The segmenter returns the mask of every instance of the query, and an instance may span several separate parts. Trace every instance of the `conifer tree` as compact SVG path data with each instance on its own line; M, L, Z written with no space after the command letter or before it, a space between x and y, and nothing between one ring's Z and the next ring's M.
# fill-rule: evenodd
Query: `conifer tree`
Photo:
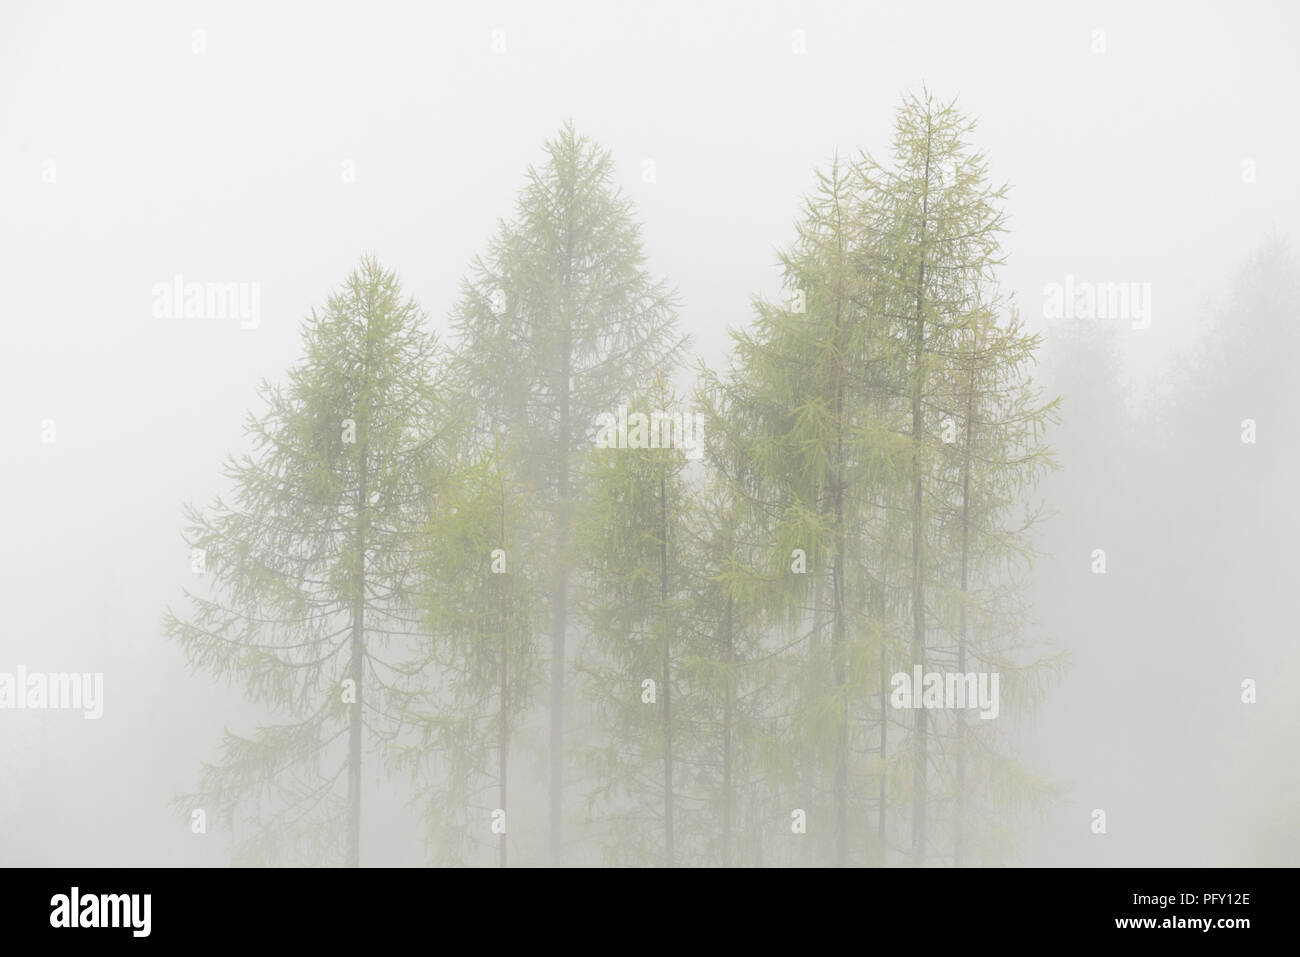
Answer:
M707 436L704 415L688 409L660 376L644 398L634 401L616 425L627 437L611 435L616 423L610 422L589 467L590 506L576 532L590 566L585 612L590 634L580 662L586 696L593 704L599 735L583 750L595 785L589 796L594 838L602 843L606 860L625 863L728 866L763 862L763 832L776 810L760 788L759 746L766 729L761 608L749 566L756 548L725 485L712 480L703 461Z
M313 310L303 329L303 355L283 386L261 385L265 411L247 419L252 451L230 459L224 471L232 490L206 510L189 507L186 537L210 594L189 593L189 615L165 614L164 630L181 644L193 667L240 685L273 719L250 735L226 731L220 762L205 766L198 794L180 800L182 807L211 807L252 830L239 846L238 860L248 863L291 862L361 864L362 762L397 732L398 717L389 705L405 645L415 634L409 530L420 518L427 477L439 471L447 415L440 399L436 341L418 304L402 295L397 276L366 257L319 312Z
M542 561L551 578L546 608L549 628L549 858L553 864L563 861L563 832L565 684L571 622L570 597L576 560L570 540L574 517L585 495L579 480L592 446L591 431L597 416L615 411L620 400L645 388L656 369L667 367L680 349L674 293L649 276L631 203L616 186L611 155L567 124L545 145L546 163L529 171L512 222L502 224L486 255L476 260L451 321L458 334L456 364L465 402L477 411L479 436L503 435L511 457L509 468L517 486L529 488L533 508L544 516L552 541Z
M691 582L690 642L693 649L681 666L687 695L698 702L692 717L699 737L693 789L703 796L697 827L706 837L700 849L702 863L732 866L759 866L775 860L766 838L771 822L783 816L777 790L765 785L762 761L765 744L772 736L775 722L767 709L775 703L771 693L773 678L762 599L764 583L752 573L762 556L750 513L727 483L713 473L699 477L692 529L698 528L697 567Z
M864 751L877 711L867 716L867 697L879 687L881 608L868 604L877 565L872 530L882 522L882 490L898 485L898 441L889 427L890 407L881 394L889 385L889 353L881 347L865 256L871 251L866 217L852 167L836 163L818 177L817 188L806 204L794 245L780 258L790 299L778 305L757 300L753 328L734 333L735 357L728 380L705 377L713 419L720 421L731 450L720 458L729 483L768 538L761 567L752 572L768 584L761 591L772 622L794 631L794 643L784 642L783 670L790 717L780 736L785 754L776 761L805 803L815 796L817 815L834 823L818 832L830 836L819 852L841 867L854 857L879 859L875 836L859 825L869 817L866 780L854 781L855 753Z
M928 642L927 597L933 546L933 509L926 492L935 474L934 459L940 440L934 398L960 334L972 323L980 286L1000 261L999 236L1003 228L1002 202L1006 188L988 185L986 159L967 144L973 123L951 103L940 104L926 91L920 97L908 96L896 116L891 163L887 168L865 155L857 165L870 212L873 250L871 268L877 310L887 324L884 335L896 343L894 370L907 395L910 499L907 503L911 542L908 571L911 620L910 665L926 668ZM923 865L927 854L927 813L929 768L927 708L916 708L911 734L912 861Z
M934 508L940 528L935 573L940 597L936 619L950 640L930 654L960 676L975 672L999 675L999 715L1031 711L1041 699L1048 681L1062 672L1064 657L1050 654L1032 657L1043 642L1028 632L1034 623L1026 600L1027 574L1035 555L1031 537L1042 511L1031 498L1041 477L1055 464L1044 438L1047 427L1056 421L1058 401L1043 401L1030 373L1041 339L1025 331L1018 314L991 289L989 302L972 316L948 368L951 392L941 403L939 426L948 454L938 460L948 492ZM950 767L943 770L952 795L950 817L953 865L967 863L971 843L980 843L982 863L995 863L1011 848L1014 829L1007 825L972 834L971 812L1044 804L1053 791L1039 775L1012 759L1008 737L996 720L972 720L965 709L948 716Z
M508 467L509 457L499 437L491 447L468 452L432 482L427 518L417 534L417 606L429 635L403 669L408 678L402 706L410 735L397 750L397 765L414 771L430 842L440 863L464 864L480 861L494 840L497 865L508 866L510 745L513 736L522 723L540 680L540 656L535 637L545 593L545 576L540 574L547 530L530 512L528 490L515 486Z
M588 464L589 503L575 532L589 569L589 587L584 610L590 629L589 646L582 659L585 686L608 738L588 753L594 764L598 787L588 801L612 821L604 840L607 862L673 865L681 862L678 840L681 764L679 752L698 743L681 739L694 730L692 716L701 706L700 698L680 697L683 660L693 652L691 584L697 575L691 494L686 478L687 450L681 447L683 414L662 376L650 390L630 400L626 440L609 432L624 426L609 420L600 448Z
M1053 416L1052 405L1037 404L1035 390L1021 387L1026 365L1038 343L1024 334L997 293L1006 187L990 184L987 159L969 144L975 123L952 103L939 103L928 92L906 99L896 116L892 163L887 167L864 155L857 166L867 208L872 251L867 261L883 338L896 344L891 368L906 402L909 500L904 503L911 539L907 563L911 623L908 669L946 660L944 648L955 642L957 663L964 664L971 647L966 616L973 608L969 577L978 562L1004 596L1018 593L1004 577L1010 556L1024 554L1023 528L1000 524L1008 511L1025 504L1017 495L1035 482L1047 460L1040 430ZM941 720L930 708L917 706L908 743L911 758L911 858L914 865L923 865L936 842L928 823L932 768L948 779L954 762L944 750L931 753L932 723ZM965 818L966 734L962 732L956 762L958 836ZM1007 608L990 630L1019 630L1028 612L1023 607ZM1010 670L1014 666L986 645L981 656ZM957 621L944 620L955 581Z

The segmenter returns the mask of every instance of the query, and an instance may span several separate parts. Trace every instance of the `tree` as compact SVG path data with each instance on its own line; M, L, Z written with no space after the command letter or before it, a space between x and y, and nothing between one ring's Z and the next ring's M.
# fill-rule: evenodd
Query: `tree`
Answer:
M908 571L911 619L910 663L926 668L928 642L927 587L931 580L934 510L926 491L935 478L937 452L942 443L935 400L960 339L980 313L979 292L1001 260L999 237L1004 227L1001 205L1006 189L988 184L986 159L967 144L975 123L950 104L938 104L926 90L921 97L907 96L896 117L891 165L886 167L863 155L858 167L869 213L875 249L871 271L877 307L887 325L885 335L896 343L894 369L907 390L910 500L907 504L911 543ZM910 746L912 757L912 861L919 867L927 855L928 749L928 708L916 708Z
M1293 748L1297 712L1292 695L1267 695L1267 688L1284 688L1297 672L1293 611L1275 596L1289 594L1300 571L1287 530L1300 526L1300 510L1292 480L1300 462L1293 436L1300 406L1287 361L1300 348L1300 259L1283 235L1266 235L1235 264L1211 306L1200 337L1159 380L1163 388L1133 419L1133 460L1122 476L1122 496L1133 516L1123 530L1133 563L1125 655L1184 691L1167 716L1199 743L1198 751L1223 756L1230 774L1204 788L1203 806L1245 823L1217 848L1200 843L1193 849L1198 862L1206 853L1282 862L1294 848L1283 803L1262 796L1289 793L1295 776L1278 767L1277 755ZM1169 748L1142 759L1147 789L1181 793L1196 777L1185 750ZM1244 679L1258 682L1257 698L1245 692Z
M766 646L770 634L764 596L772 586L757 570L767 556L768 545L753 520L754 512L725 476L734 473L723 459L733 450L724 431L717 442L708 441L710 473L699 478L691 527L699 529L690 592L690 639L693 649L680 668L689 698L699 703L691 717L699 743L693 791L704 796L699 816L702 861L727 866L761 866L779 858L772 853L778 841L767 839L771 823L789 813L779 788L770 787L765 779L764 758L777 736L780 722L769 710L780 701L774 693L781 649Z
M588 802L613 809L606 836L606 859L612 863L657 863L670 867L679 862L677 845L680 797L674 785L678 754L692 728L691 715L701 707L701 700L675 694L684 687L680 673L693 648L690 589L694 574L693 505L686 475L687 462L681 406L661 378L649 392L633 398L627 416L625 444L617 433L624 425L608 419L596 454L588 462L588 502L575 531L588 568L589 583L584 611L590 626L590 642L580 665L607 739L587 753L600 783Z
M398 732L390 698L414 621L409 530L421 517L426 481L443 460L442 429L448 417L440 399L436 338L426 330L427 317L413 300L403 298L396 275L365 257L318 314L314 309L303 327L303 355L283 387L261 384L266 411L247 420L253 451L228 461L225 472L233 491L204 511L188 506L185 538L211 589L208 597L187 592L191 610L185 618L167 611L164 630L181 644L192 666L235 683L278 719L247 737L227 730L220 763L205 766L198 794L181 800L184 807L216 807L230 822L241 805L253 806L252 834L240 844L239 859L252 863L294 860L361 864L362 759Z
M513 222L502 224L485 257L476 260L451 320L457 332L456 365L466 401L479 411L479 435L504 434L511 457L510 473L531 490L533 507L543 513L553 541L543 561L552 574L548 607L551 632L549 714L549 853L552 864L562 861L566 648L570 627L569 598L575 560L570 541L572 522L585 492L576 482L592 446L590 432L597 415L614 411L621 399L644 388L654 370L668 365L683 345L675 329L675 297L663 283L652 280L645 268L640 236L630 203L614 185L611 155L568 125L545 144L546 164L529 170Z
M588 802L606 862L680 866L762 861L762 827L774 817L758 786L758 747L765 730L760 610L746 565L755 548L725 485L711 480L702 459L708 445L703 414L691 411L660 375L649 390L603 424L587 473L588 505L574 533L588 564L584 611L590 630L578 665L601 735L582 751L595 783Z
M866 257L872 250L866 213L853 167L835 162L817 177L817 188L806 202L794 245L780 256L789 300L779 305L757 300L754 327L733 334L736 356L728 380L706 375L704 394L723 433L718 461L731 491L766 541L754 578L768 583L759 593L771 626L794 632L779 656L790 709L781 735L784 754L775 756L784 779L802 781L795 790L804 795L825 794L825 816L834 822L824 854L838 866L848 864L856 841L867 859L879 860L884 852L875 835L852 824L869 819L869 801L880 795L879 816L884 817L884 791L854 777L854 754L864 752L877 713L879 738L884 742L886 712L868 713L868 697L881 687L888 603L880 600L879 547L887 516L883 506L899 483L899 441L891 428L890 355L881 339ZM872 769L883 782L884 764Z
M954 858L967 843L967 773L978 755L980 782L1035 781L1005 757L1005 739L917 706L901 750L895 742L891 667L942 664L964 673L971 660L1006 671L1027 703L1053 660L1021 661L1029 615L1013 565L1029 557L1028 526L1014 516L1051 458L1040 440L1055 406L1041 402L1025 371L1037 347L996 289L1003 189L987 185L987 162L965 143L972 121L927 96L905 100L897 121L893 162L887 169L866 155L850 166L833 163L806 204L795 242L781 259L789 300L779 305L758 301L753 329L735 335L736 358L727 382L706 376L706 391L728 450L718 458L729 487L770 542L762 570L770 624L794 633L782 650L786 723L779 734L778 777L834 825L822 853L839 866L857 857L884 864L897 843L893 804L909 808L911 833L901 841L917 866L939 847L931 804L936 797L944 826L952 822Z
M429 635L403 670L413 681L402 709L416 734L399 749L397 764L434 781L420 787L429 837L442 862L459 864L474 861L495 835L497 865L508 866L508 786L511 738L524 719L540 677L540 661L534 635L545 594L545 576L539 573L548 531L528 514L528 490L514 486L507 469L508 456L499 440L445 470L433 486L427 518L417 533L418 572L417 603ZM484 802L495 788L495 805Z
M1035 554L1031 536L1042 512L1027 499L1055 459L1043 440L1047 427L1057 421L1058 400L1043 402L1029 372L1042 340L1026 331L1018 315L993 287L958 339L947 373L950 393L939 400L940 428L948 453L937 460L946 494L932 508L939 530L935 580L940 598L936 617L949 641L946 647L930 649L931 659L950 666L960 675L970 674L974 664L981 673L996 673L1009 702L1028 712L1041 700L1047 681L1062 671L1065 657L1053 654L1026 661L1023 653L1039 643L1025 632L1032 621L1025 598L1027 574ZM1009 744L995 720L969 722L966 710L958 710L948 723L956 725L950 741L952 773L941 776L951 782L951 833L953 866L966 864L972 840L971 809L980 796L992 794L1025 805L1042 804L1052 793L1046 781L1008 756ZM993 841L984 833L985 861L996 860L996 851L1012 844L1004 833L996 833Z

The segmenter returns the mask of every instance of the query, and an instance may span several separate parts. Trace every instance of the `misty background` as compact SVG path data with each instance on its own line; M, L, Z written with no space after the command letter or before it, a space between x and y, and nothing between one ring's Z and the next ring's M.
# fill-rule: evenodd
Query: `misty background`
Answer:
M301 323L366 252L375 254L427 311L441 336L466 267L511 212L526 169L565 119L612 152L618 181L637 208L650 271L675 284L694 353L720 367L729 329L751 321L750 297L780 293L775 249L788 241L801 198L834 152L887 154L898 98L925 86L980 119L973 140L988 154L993 181L1011 183L1002 281L1044 343L1038 377L1066 403L1050 439L1064 466L1040 490L1058 515L1043 527L1033 585L1039 634L1071 653L1071 669L1019 735L1024 758L1060 785L1062 798L1046 816L1027 818L1021 863L1038 865L1297 864L1300 840L1285 823L1299 783L1293 764L1300 728L1293 492L1297 406L1284 372L1295 353L1294 264L1266 275L1265 305L1248 290L1252 256L1300 225L1294 97L1300 75L1292 50L1300 13L1288 3L1000 5L714 4L310 4L292 10L249 3L93 5L8 2L0 6L0 339L5 491L0 572L7 614L0 670L104 672L104 713L0 710L0 865L222 865L230 860L229 834L194 835L166 801L191 787L226 726L250 726L254 712L239 693L189 669L158 623L192 579L179 508L226 490L218 470L227 452L243 450L242 424L261 378L278 381L299 355ZM1064 279L1151 284L1151 325L1054 323L1043 316L1044 286ZM260 283L260 322L152 318L152 288L173 278ZM412 817L385 787L367 791L365 865L423 863ZM1259 422L1258 445L1240 443L1241 419ZM1108 834L1090 833L1091 809L1107 809ZM1243 678L1259 680L1258 704L1240 702ZM1107 549L1108 574L1090 573L1092 549ZM57 422L57 442L42 443L42 421ZM792 52L793 31L804 31L806 53Z

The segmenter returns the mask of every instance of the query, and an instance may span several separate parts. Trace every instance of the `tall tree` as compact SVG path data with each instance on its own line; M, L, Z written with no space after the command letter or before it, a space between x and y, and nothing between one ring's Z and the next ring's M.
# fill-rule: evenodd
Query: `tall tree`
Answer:
M389 699L414 619L409 531L422 513L426 479L438 469L445 411L439 398L436 339L427 329L427 316L412 299L403 298L397 276L366 257L319 312L313 310L303 329L303 359L289 372L287 386L261 385L266 411L249 417L246 429L254 450L229 461L224 471L233 491L204 511L189 506L186 539L211 588L206 596L186 592L191 608L185 618L167 611L163 627L183 648L193 666L242 684L248 695L281 719L246 736L226 731L221 762L205 766L198 794L181 800L185 807L215 807L231 821L240 805L251 807L252 832L240 844L239 859L253 864L281 860L361 864L362 760L398 730Z
M978 673L999 675L999 698L1025 713L1040 702L1048 680L1062 672L1065 657L1058 654L1034 655L1043 642L1031 634L1026 575L1036 554L1032 538L1042 510L1030 499L1041 477L1056 464L1043 436L1056 419L1059 400L1043 401L1030 373L1041 339L1027 332L1017 314L993 286L956 343L957 350L947 368L949 395L937 399L940 433L948 453L936 459L946 493L932 508L938 528L935 571L938 600L936 620L950 641L930 654L962 675ZM1010 742L995 720L969 721L967 710L959 710L949 719L951 768L941 778L951 783L950 820L953 865L969 863L971 844L981 842L983 863L995 862L997 844L1010 845L1001 829L994 835L974 833L971 808L991 809L982 795L1017 793L1020 804L1041 806L1052 793L1045 780L1012 758Z
M531 490L536 508L544 511L553 539L545 564L554 577L550 588L549 800L548 855L554 865L563 860L564 731L566 660L570 622L569 601L574 560L570 540L573 517L585 491L576 482L592 446L590 431L597 416L615 410L620 400L643 389L655 369L665 367L680 349L674 294L646 271L640 235L630 202L615 185L611 155L567 124L545 144L546 163L529 169L512 223L503 223L484 256L476 260L451 320L459 336L456 351L458 371L468 401L479 411L481 435L504 434L513 457L511 468Z
M604 425L588 468L589 505L575 531L588 562L587 591L583 612L590 629L578 663L587 700L593 703L600 732L582 751L594 785L589 795L594 837L602 843L606 862L675 865L759 863L763 858L762 822L772 820L774 808L762 796L758 778L759 743L765 730L761 613L756 594L763 586L746 572L756 547L725 484L712 481L703 462L707 419L676 396L663 376L649 390Z
M925 669L927 658L927 586L931 578L933 509L926 493L936 474L935 457L942 443L935 401L960 338L979 313L979 291L1001 261L1000 236L1005 224L1001 206L1007 188L990 185L986 158L968 144L974 121L957 110L955 103L939 103L928 93L907 97L897 113L890 166L863 155L858 167L870 212L875 249L871 271L879 310L898 346L896 369L906 387L908 415L911 550L908 565L911 619L910 662ZM916 708L912 734L912 862L924 864L928 850L927 817L929 766L927 708Z
M878 589L877 540L889 494L898 484L898 440L890 427L890 354L881 341L866 257L871 251L869 224L853 167L836 162L819 177L798 224L796 242L780 257L789 298L785 303L757 302L753 328L735 333L735 359L727 382L706 376L705 392L729 450L719 460L731 488L768 539L759 575L769 581L765 600L772 622L795 632L782 653L792 706L784 733L788 774L803 778L803 795L825 793L829 861L841 866L850 862L855 840L869 860L880 858L874 835L852 825L868 818L865 781L853 782L853 752L862 750L877 712L868 717L866 698L880 686L883 602L873 608L868 598Z

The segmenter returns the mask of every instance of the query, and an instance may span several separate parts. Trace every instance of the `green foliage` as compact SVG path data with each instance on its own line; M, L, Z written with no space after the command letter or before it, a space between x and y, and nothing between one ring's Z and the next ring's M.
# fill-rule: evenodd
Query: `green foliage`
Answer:
M565 740L567 641L570 629L569 594L582 559L572 549L571 526L585 506L584 468L593 448L593 423L648 385L655 370L671 368L684 342L677 332L675 294L648 274L631 203L615 186L611 155L567 124L545 145L546 163L528 171L512 223L502 223L485 256L475 260L451 319L458 336L454 368L460 404L476 411L476 435L469 442L480 447L500 435L506 457L500 465L515 486L527 489L535 528L526 533L534 540L543 528L550 544L530 559L550 577L543 613L550 631L549 746L550 859L558 863L563 849L562 816Z
M337 785L362 758L349 739L353 725L364 725L367 751L397 731L389 697L413 619L412 560L408 531L420 518L428 476L439 471L446 414L437 382L435 337L426 330L427 317L411 299L403 299L397 277L366 258L318 313L313 311L303 330L303 358L282 386L262 385L265 412L247 419L252 451L229 461L224 473L233 491L207 509L187 508L186 542L201 555L208 595L187 592L189 615L165 614L164 630L181 644L192 666L241 685L251 699L265 706L270 722L249 736L227 732L221 762L205 767L198 794L180 799L182 807L213 807L238 826L244 841L238 859L252 863L302 860L290 845L313 861L339 861L348 852L344 818L359 795L339 798ZM344 703L344 681L355 681L355 703ZM249 819L234 819L236 808L247 802Z
M280 719L249 738L232 735L187 807L209 802L254 824L244 860L355 859L361 739L410 775L432 857L441 864L532 863L542 848L539 812L517 797L548 787L550 861L577 842L613 865L993 863L1006 856L1019 812L1051 799L1052 785L1016 760L1006 726L959 711L897 710L889 700L896 671L998 672L1006 716L1031 715L1065 662L1044 650L1026 598L1038 484L1055 460L1043 437L1058 415L1031 376L1040 345L998 287L1005 188L990 185L987 160L970 146L974 122L926 94L903 101L888 164L864 155L819 172L780 260L785 299L756 299L724 374L703 368L692 396L707 425L703 462L676 443L598 443L600 420L618 413L693 415L672 384L682 349L674 294L649 276L630 202L615 188L610 155L566 124L528 175L515 212L473 266L450 318L458 339L444 382L419 309L401 300L395 278L368 259L305 329L305 358L283 389L264 388L269 412L249 422L256 452L230 464L233 501L192 513L188 541L205 551L214 597L192 597L192 616L166 620L196 666L235 680ZM576 638L582 709L564 691ZM565 780L583 790L582 815L564 816ZM349 678L365 690L355 705L338 693ZM789 834L794 809L810 821L806 836ZM565 765L570 750L582 756L576 779ZM503 834L489 827L501 811L511 823Z
M428 514L417 536L419 613L429 633L403 671L412 677L403 707L408 730L396 752L396 766L412 770L432 852L439 863L459 864L483 861L491 839L490 814L498 809L508 812L509 741L528 713L541 679L541 660L535 636L548 582L544 562L549 531L531 512L528 490L515 486L507 469L508 456L500 444L470 455L443 473L432 492Z

